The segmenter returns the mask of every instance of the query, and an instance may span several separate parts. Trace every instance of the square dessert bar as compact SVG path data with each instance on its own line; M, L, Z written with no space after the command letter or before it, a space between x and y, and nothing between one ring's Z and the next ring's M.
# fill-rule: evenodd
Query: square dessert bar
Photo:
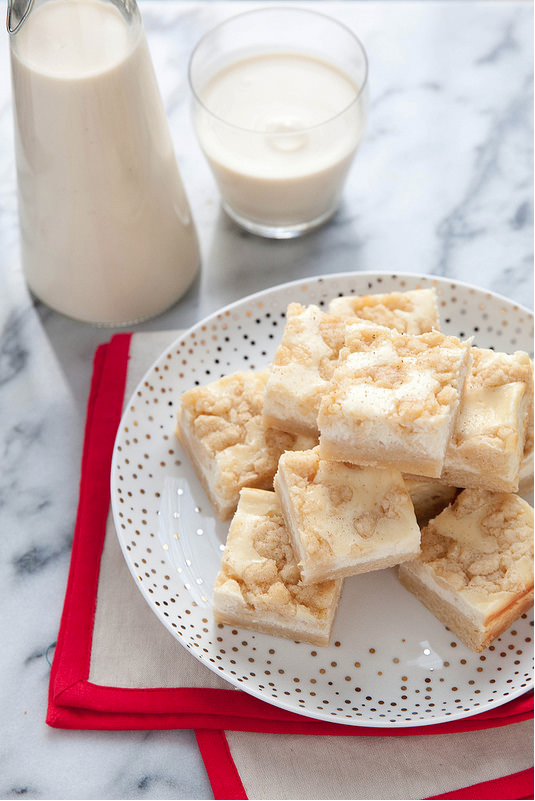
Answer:
M328 645L342 586L342 580L331 580L307 586L303 585L276 494L265 490L244 488L241 492L238 507L230 526L220 569L214 584L213 597L213 612L216 621L223 623L324 646Z
M402 292L397 291L383 294L361 295L345 295L333 299L328 306L328 312L347 317L355 316L368 321L394 329L402 333L418 334L440 329L439 313L435 289L419 289Z
M422 530L421 555L399 567L399 579L419 600L467 646L477 652L481 652L533 604L533 508L516 494L466 488L458 496L454 503L442 512Z
M175 433L186 451L218 517L222 520L229 520L237 507L240 489L244 486L272 489L273 478L282 452L293 447L310 447L312 440L266 427L263 415L263 402L268 370L260 371L239 371L203 386L186 391L181 397L177 416Z
M380 468L364 467L320 459L318 447L297 453L287 452L281 456L274 483L304 583L309 583L356 574L393 566L418 554L420 543L420 531L409 494L399 471Z
M531 364L528 354L521 351L509 354L473 347L472 352L472 365L464 386L460 407L453 432L446 453L442 478L448 483L461 487L473 487L506 492L516 492L519 487L520 468L524 452L528 427L528 413L533 391L533 377Z
M316 419L321 397L330 380L337 362L339 352L344 343L345 333L345 318L323 312L315 304L305 307L298 303L292 303L287 307L285 328L271 366L264 399L264 412L266 424L283 430L317 437L317 426Z
M306 307L298 303L289 304L286 314L286 323L282 338L274 357L266 390L264 413L268 424L283 430L317 436L317 415L321 398L334 371L340 350L344 344L346 319L360 317L371 319L376 323L408 333L421 333L440 327L435 290L427 289L375 295L355 296L342 296L331 301L328 313L313 304Z
M470 362L470 345L436 331L417 335L401 334L390 329L356 319L346 322L346 343L340 352L339 360L328 389L323 394L318 416L321 455L325 458L365 465L390 467L407 473L440 478L447 445L455 422L463 386Z

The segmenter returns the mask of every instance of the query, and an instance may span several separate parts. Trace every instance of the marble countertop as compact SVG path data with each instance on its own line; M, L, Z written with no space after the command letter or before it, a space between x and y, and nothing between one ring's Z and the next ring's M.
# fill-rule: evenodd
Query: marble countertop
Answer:
M312 275L349 271L377 271L432 274L475 284L532 307L533 294L533 4L516 0L455 0L310 2L355 28L369 53L371 105L369 128L349 178L341 208L329 225L297 241L267 241L241 232L220 210L217 190L195 140L190 122L186 63L196 40L218 20L254 5L246 2L187 2L142 0L140 6L184 181L200 237L202 256L201 275L186 296L166 314L134 327L140 331L186 328L216 309L247 294L287 281ZM3 633L1 656L1 798L211 798L211 789L191 731L137 732L68 732L49 729L45 723L50 653L57 635L69 563L76 506L84 420L94 349L114 331L73 322L31 300L20 268L10 86L6 79L0 83L0 410L3 456L0 468L1 598ZM0 39L2 75L9 75L9 46L6 33Z

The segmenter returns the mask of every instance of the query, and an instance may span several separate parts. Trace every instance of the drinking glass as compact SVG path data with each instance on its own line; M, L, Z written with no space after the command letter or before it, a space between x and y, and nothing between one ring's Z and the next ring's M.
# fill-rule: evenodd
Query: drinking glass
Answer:
M287 238L299 236L327 221L337 209L348 173L365 130L368 112L368 66L366 53L358 37L342 23L319 12L287 7L269 7L239 14L219 24L200 40L190 58L189 79L192 92L194 126L199 143L216 180L224 210L242 227L258 235L275 238Z

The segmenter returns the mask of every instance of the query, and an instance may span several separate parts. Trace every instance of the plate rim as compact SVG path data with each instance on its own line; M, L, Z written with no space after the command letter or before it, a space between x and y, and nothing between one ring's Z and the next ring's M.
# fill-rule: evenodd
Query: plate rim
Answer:
M135 395L136 391L147 376L167 353L175 348L177 343L189 336L194 330L208 323L215 317L226 314L241 305L251 302L271 292L275 292L303 284L316 283L327 280L351 276L366 278L375 278L385 276L430 281L435 281L439 284L448 284L461 287L467 290L486 294L507 304L533 318L535 325L535 312L524 305L508 298L504 295L461 280L453 279L432 274L376 271L362 271L347 270L330 274L311 275L298 279L274 285L251 293L220 307L204 316L197 322L180 331L181 332L158 356L147 369L131 394L125 407Z

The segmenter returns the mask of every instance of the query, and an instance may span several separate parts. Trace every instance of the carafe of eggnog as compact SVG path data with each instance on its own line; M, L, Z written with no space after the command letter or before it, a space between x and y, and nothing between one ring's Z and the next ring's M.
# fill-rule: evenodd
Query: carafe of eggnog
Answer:
M172 139L148 48L140 12L133 0L9 0L7 20L10 42L21 252L24 273L31 293L55 310L77 320L104 325L127 325L158 314L174 304L187 290L197 273L200 258L196 230L175 157Z

